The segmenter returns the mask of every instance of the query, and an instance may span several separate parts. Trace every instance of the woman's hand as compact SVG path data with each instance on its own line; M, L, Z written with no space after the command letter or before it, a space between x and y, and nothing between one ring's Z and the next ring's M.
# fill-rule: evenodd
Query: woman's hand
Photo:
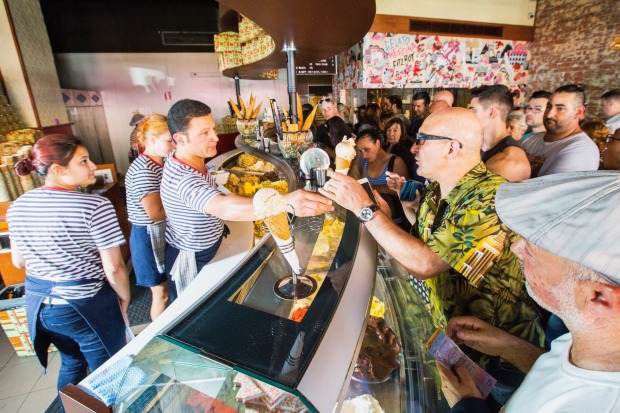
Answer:
M396 192L400 197L400 191L405 181L405 177L399 175L393 172L386 171L387 179L387 185L389 189Z

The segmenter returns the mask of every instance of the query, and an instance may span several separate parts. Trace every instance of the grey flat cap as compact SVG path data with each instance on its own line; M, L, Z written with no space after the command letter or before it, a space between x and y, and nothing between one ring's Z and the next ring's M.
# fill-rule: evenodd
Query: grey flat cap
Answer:
M496 209L501 219L508 227L536 245L554 254L592 269L596 271L613 284L620 286L620 171L591 171L549 175L516 183L505 183L498 189L496 197Z

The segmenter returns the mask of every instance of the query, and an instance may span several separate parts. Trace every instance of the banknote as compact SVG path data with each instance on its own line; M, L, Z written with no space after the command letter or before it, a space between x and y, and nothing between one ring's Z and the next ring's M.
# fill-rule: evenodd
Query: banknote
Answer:
M429 339L426 344L426 348L437 361L447 368L451 369L457 364L465 367L485 399L491 391L497 380L490 375L469 358L458 346L455 342L442 331L438 328Z

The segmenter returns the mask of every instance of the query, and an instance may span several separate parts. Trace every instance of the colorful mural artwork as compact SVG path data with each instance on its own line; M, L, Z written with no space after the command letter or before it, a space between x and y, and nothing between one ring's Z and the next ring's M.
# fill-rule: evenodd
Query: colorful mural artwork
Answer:
M368 33L362 41L363 54L360 71L359 52L359 44L345 53L345 62L339 83L346 88L469 88L487 84L504 84L513 89L523 87L527 80L529 42L471 38L380 33Z

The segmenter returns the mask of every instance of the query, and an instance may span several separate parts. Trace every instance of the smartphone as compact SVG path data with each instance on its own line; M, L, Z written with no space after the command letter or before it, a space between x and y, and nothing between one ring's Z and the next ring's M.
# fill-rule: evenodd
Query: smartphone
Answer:
M362 178L357 181L362 185L362 186L374 204L378 206L379 204L377 201L370 183L367 178Z

